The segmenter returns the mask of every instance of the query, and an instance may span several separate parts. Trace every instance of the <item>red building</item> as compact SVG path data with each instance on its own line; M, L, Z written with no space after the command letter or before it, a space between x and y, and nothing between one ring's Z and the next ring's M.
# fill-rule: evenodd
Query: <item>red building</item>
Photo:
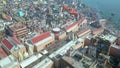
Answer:
M0 47L0 60L6 57L7 57L7 53L5 52L1 46Z
M2 43L4 46L3 47L6 52L10 55L11 54L17 58L20 59L18 58L22 58L20 61L23 59L23 55L26 51L26 49L24 45L19 42L16 38L12 37L6 37L2 39Z
M79 14L75 9L65 5L62 6L63 10L69 10L70 14L76 16Z
M110 46L110 53L109 54L116 57L120 58L120 46L114 45L112 46Z
M76 34L78 35L76 36L83 38L83 39L90 35L91 34L91 30L88 28L84 30L82 30Z
M80 28L81 27L85 27L88 23L87 24L87 19L85 18L80 19L82 20L77 21L77 22Z
M55 41L54 35L49 32L45 32L45 33L39 35L35 37L30 40L33 46L34 44L35 47L35 51L39 52L40 51L44 49L47 45Z
M78 31L78 23L74 22L76 23L74 23L67 25L65 29L66 29L66 32L71 32L72 31L73 32Z
M96 36L104 32L104 28L97 28L99 29L92 30L92 31L94 35L95 36Z

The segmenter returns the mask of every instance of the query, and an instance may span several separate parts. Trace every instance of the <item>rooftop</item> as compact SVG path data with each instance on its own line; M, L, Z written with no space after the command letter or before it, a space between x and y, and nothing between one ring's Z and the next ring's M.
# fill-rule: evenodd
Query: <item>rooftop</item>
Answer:
M76 55L74 57L68 57L68 56L65 56L62 59L71 65L73 68L86 68L86 66L89 67L90 65L92 65L92 62L89 61L87 59L82 58L82 56L79 55ZM80 59L78 61L78 56L79 56ZM80 57L81 57L81 58Z
M102 34L101 33L100 38L102 38L111 42L112 44L117 38L118 37L108 34L109 35L104 35Z
M0 60L3 58L7 57L7 55L3 49L2 49L0 45Z
M24 47L24 45L20 43L21 42L16 39L17 38L11 37L5 37L2 41L2 42L7 48L9 50L12 52L13 52L19 49Z
M79 24L75 22L75 23L70 24L67 26L65 27L67 28L65 28L67 32L68 32L74 29L73 27L77 27L75 26Z
M88 28L84 30L82 30L76 34L79 36L79 37L89 32L90 32L92 31Z
M47 57L47 58L44 59L40 62L34 66L32 67L35 68L39 68L37 67L46 68L51 64L53 64L53 61Z
M9 56L8 57L1 60L0 61L0 67L3 68L16 68L18 65L19 64L16 58L15 58L11 55Z
M38 42L50 36L51 36L50 32L46 32L42 34L40 34L40 35L35 37L31 39L31 41L33 44Z
M80 19L82 20L77 21L77 22L79 25L84 23L84 22L88 20L85 18Z
M93 33L98 32L103 32L104 30L104 28L97 28L99 29L95 29L94 28Z
M13 31L17 31L23 29L26 29L26 26L21 23L14 23L10 25L9 24L9 28ZM20 28L21 28L22 29L20 29Z
M61 55L62 56L66 54L68 50L74 47L74 45L75 47L78 42L83 42L83 39L80 38L74 41L71 41L64 45L60 48L48 56L51 58L56 57L54 56Z
M27 67L29 65L38 60L43 56L39 53L39 54L34 55L26 59L20 63L20 66L23 68ZM34 59L34 60L33 61L33 59Z
M68 43L64 45L56 51L49 55L50 58L54 58L55 56L59 55L63 56L67 51L68 50L72 47L70 46L73 46L73 43L75 42L71 41L69 42Z
M46 42L52 38L53 34L50 33L50 32L46 32L44 33L39 35L31 39L32 44L36 45L37 46L42 44Z

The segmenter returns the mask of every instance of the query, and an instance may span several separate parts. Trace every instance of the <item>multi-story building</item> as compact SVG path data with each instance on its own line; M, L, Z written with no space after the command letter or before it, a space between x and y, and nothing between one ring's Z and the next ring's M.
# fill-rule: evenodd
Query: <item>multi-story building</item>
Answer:
M99 36L98 35L104 32L104 28L100 28L92 30L92 34L95 36Z
M33 55L34 53L34 44L33 46L29 40L25 42L26 51L28 52L29 56Z
M90 67L91 68L97 68L91 65L95 64L91 61L88 61L92 59L88 57L84 55L83 55L77 51L76 54L75 52L73 56L66 56L62 57L61 62L61 66L62 64L61 68L81 68L79 67L84 68Z
M113 56L120 58L120 52L119 54L120 50L120 46L116 45L111 45L109 49L109 53L112 57Z
M75 39L75 46L72 46L74 50L76 50L80 48L83 48L84 46L84 39L80 38L79 37L76 41Z
M28 45L34 45L34 47L35 51L40 52L42 50L48 45L54 42L55 41L54 34L53 34L49 32L45 32L45 33L38 35L27 41Z
M53 68L53 61L49 58L48 57L44 59L40 62L34 66L32 67L35 68L40 68L38 67L43 68Z
M19 59L19 61L22 61L24 58L23 54L24 55L26 51L26 50L25 46L19 42L16 38L12 37L6 37L2 39L2 44L4 45L3 48L9 55L11 54L15 57Z
M27 27L24 25L20 23L16 23L9 25L6 29L6 33L11 36L18 37L22 37L27 35L28 33Z
M77 21L78 25L80 30L87 27L88 23L86 18L82 18L81 20Z
M88 28L84 30L81 30L81 31L77 33L77 36L84 39L85 38L91 34L91 30Z
M48 56L51 58L53 58L57 56L58 55L62 56L66 54L67 54L70 49L74 50L84 47L84 42L82 41L85 41L81 38L78 39L73 41L71 41L69 42L57 50Z
M30 68L31 66L31 68L35 65L40 62L43 55L42 56L39 52L38 54L33 55L30 57L21 62L20 63L20 67L23 68Z
M72 23L66 26L65 28L66 32L74 32L78 31L78 27L79 29L78 24L79 23L75 22L73 23Z
M102 34L100 35L99 36L99 37L105 40L108 40L112 45L117 39L117 37L113 35L109 34L104 35Z
M120 66L120 59L119 61L120 57L120 52L119 54L120 50L120 46L119 46L115 44L111 45L109 48L109 52L108 52L110 56L110 57L108 61L108 62L112 67L113 68L119 68Z
M72 48L73 45L74 47L74 41L71 41L69 42L57 50L48 56L51 58L53 58L57 56L57 55L61 55L61 56L65 55L70 48Z
M1 60L0 61L0 67L3 68L20 68L19 63L15 57L11 55L9 55L9 56Z

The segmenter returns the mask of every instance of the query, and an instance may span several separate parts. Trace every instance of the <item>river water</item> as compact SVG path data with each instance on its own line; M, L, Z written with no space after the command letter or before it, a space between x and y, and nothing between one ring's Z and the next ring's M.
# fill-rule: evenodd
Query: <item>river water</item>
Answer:
M107 19L111 22L114 27L120 27L120 0L81 0L82 2L83 3L88 6L95 10L95 11L99 12L102 17ZM118 24L119 24L119 25L118 26Z

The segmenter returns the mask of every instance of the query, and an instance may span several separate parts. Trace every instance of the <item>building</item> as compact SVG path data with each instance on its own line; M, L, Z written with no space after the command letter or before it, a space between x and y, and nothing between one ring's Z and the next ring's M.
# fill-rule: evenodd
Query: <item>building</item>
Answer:
M9 56L1 60L0 61L0 68L20 68L19 63L15 57L11 55L9 55Z
M63 5L62 8L62 10L69 10L70 14L76 16L79 14L75 9L65 5Z
M84 39L85 38L91 34L91 30L88 28L84 30L81 30L81 31L77 33L77 36Z
M70 12L71 15L78 16L79 13L73 8L69 8Z
M47 58L44 59L40 62L34 66L32 67L35 68L40 68L38 67L43 68L53 68L53 61L47 57Z
M27 51L29 55L30 56L34 54L34 45L32 45L32 44L28 39L25 43L25 46Z
M89 61L92 59L86 56L81 54L80 52L76 51L76 54L75 52L73 56L66 56L62 57L61 62L61 66L62 64L61 68L93 68L94 63L95 64L93 61ZM96 67L95 66L95 68L96 68Z
M77 21L78 25L80 30L84 28L85 26L85 29L88 24L87 19L85 18L80 19L82 20Z
M2 39L2 44L4 45L3 48L9 55L11 54L17 58L18 58L19 61L22 61L24 58L23 54L24 55L26 51L26 50L25 46L19 42L16 38L12 37L6 37Z
M57 55L61 55L61 56L65 55L70 48L72 48L73 45L74 47L74 41L71 41L69 42L57 50L48 56L51 58L53 58L57 56Z
M55 36L56 41L57 40L61 40L65 39L67 35L65 34L67 33L59 28L55 28L52 30Z
M104 28L100 28L92 30L92 34L95 36L97 36L104 32Z
M77 22L74 23L68 24L65 28L66 32L74 32L78 31L78 27L79 29L78 24Z
M57 50L48 56L51 58L53 58L57 56L58 55L62 56L66 54L67 54L67 53L70 49L75 50L79 48L85 47L84 46L84 40L81 38L78 39L73 41L71 41L69 42Z
M30 44L27 45L31 44L29 45L34 45L35 49L35 51L40 52L42 50L48 45L54 42L55 40L55 39L53 34L49 32L46 32L44 33L34 37L30 40L29 40L26 42Z
M120 38L118 38L116 43L119 47L120 45Z
M120 50L120 46L115 45L111 45L109 49L109 53L112 57L113 56L120 58L120 52L119 54Z
M72 46L74 50L76 50L80 48L83 48L84 46L84 39L81 38L77 38L79 39L75 40L74 44L75 42L75 46Z
M7 57L8 56L6 52L5 52L1 46L3 45L0 45L0 60L1 60Z
M87 37L84 41L84 45L87 46L91 45L92 41L91 43L91 39L87 39Z
M117 37L109 34L103 35L102 33L99 37L105 40L107 40L113 44L117 39Z
M64 56L62 59L62 64L61 62L62 66L61 68L77 68L81 67L82 68L86 68L82 66L84 65L81 64L73 58L71 57Z
M105 19L100 19L99 21L100 25L104 28L108 21Z
M28 33L27 27L24 25L20 23L15 23L10 25L9 25L7 29L6 27L6 34L11 36L18 37L23 37L27 35Z
M38 54L32 56L24 60L25 61L20 62L20 67L23 68L28 68L32 67L41 61L41 59L43 55L42 56L39 52Z
M70 8L68 6L64 5L62 7L63 10L68 10Z

